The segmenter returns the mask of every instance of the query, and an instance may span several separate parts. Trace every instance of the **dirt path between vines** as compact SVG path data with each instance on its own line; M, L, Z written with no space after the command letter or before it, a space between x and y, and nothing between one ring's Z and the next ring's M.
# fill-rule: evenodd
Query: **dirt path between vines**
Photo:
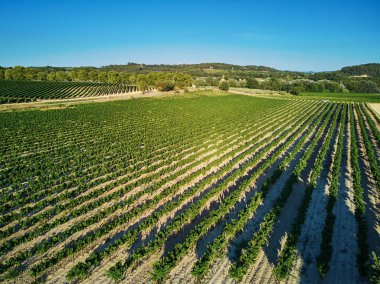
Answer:
M374 123L379 131L380 131L380 122L377 121L377 117L378 119L380 116L379 112L375 111L374 107L372 105L374 104L366 104L365 109L366 113L367 112L371 119ZM375 114L372 113L371 110L374 111ZM380 104L377 104L379 107L380 110Z
M320 245L322 237L322 232L326 216L326 207L328 199L328 195L330 186L330 173L335 154L339 122L333 130L332 136L333 135L324 160L322 172L317 180L317 184L312 193L311 201L307 210L305 221L302 227L297 246L298 254L295 266L292 272L292 276L289 280L289 283L301 282L302 283L315 283L320 282L320 277L318 272L316 259L320 251ZM340 111L338 108L334 111Z
M377 114L380 118L380 103L368 103L368 106L372 108Z
M358 144L360 157L359 161L359 165L361 170L362 176L362 185L364 192L364 200L366 204L365 216L367 220L368 226L368 238L367 236L370 251L375 251L378 255L380 251L380 198L379 193L376 187L376 183L373 177L368 159L366 150L360 128L356 111L354 111L355 122L355 126L358 137Z
M338 184L338 196L333 211L336 217L332 240L332 252L329 271L322 283L339 283L344 284L355 283L359 283L359 274L356 260L356 256L358 252L358 247L356 235L357 233L357 224L355 216L354 194L352 184L352 175L350 151L351 147L351 138L350 127L346 125L344 130L342 159Z
M293 189L291 194L283 209L270 237L266 246L264 246L263 250L260 254L255 264L244 278L243 283L276 283L275 277L273 272L273 268L277 263L279 253L282 249L286 241L288 233L291 231L293 221L296 217L298 212L297 208L299 207L305 192L306 186L307 185L300 181L293 185Z

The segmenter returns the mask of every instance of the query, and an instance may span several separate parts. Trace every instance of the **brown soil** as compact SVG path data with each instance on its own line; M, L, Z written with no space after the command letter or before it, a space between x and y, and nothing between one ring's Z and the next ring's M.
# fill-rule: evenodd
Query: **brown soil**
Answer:
M377 114L380 118L380 103L368 103L368 106L372 108Z
M359 153L360 154L359 165L361 169L362 177L362 186L364 190L364 199L366 203L365 217L366 217L368 225L368 243L370 251L375 251L379 256L380 252L380 194L376 187L376 184L371 171L369 162L367 156L366 150L361 133L357 115L359 115L354 111L356 133L358 133Z
M357 224L355 216L355 206L353 200L354 194L352 184L352 175L350 151L351 144L350 139L351 134L349 124L345 131L343 141L343 149L341 166L339 180L338 197L333 211L336 217L332 241L332 245L333 249L330 264L330 269L323 282L330 283L353 283L359 283L359 274L356 261L356 256L358 252L358 246L356 238L357 230Z

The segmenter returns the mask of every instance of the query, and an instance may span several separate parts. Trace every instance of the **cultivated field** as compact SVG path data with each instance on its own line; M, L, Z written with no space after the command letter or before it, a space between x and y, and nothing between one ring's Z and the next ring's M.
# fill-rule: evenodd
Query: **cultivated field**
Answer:
M93 82L58 82L36 81L0 80L0 104L30 102L38 100L55 99L82 98L91 96L91 97L111 95L114 94L122 94L137 91L137 87L134 85L120 84L112 84Z
M371 253L380 254L380 121L375 111L364 103L339 102L283 96L251 96L212 92L201 92L177 96L73 105L64 109L0 112L0 281L6 283L48 282L53 283L146 283L153 282L176 283L346 283L368 283L379 270L370 268L374 262Z

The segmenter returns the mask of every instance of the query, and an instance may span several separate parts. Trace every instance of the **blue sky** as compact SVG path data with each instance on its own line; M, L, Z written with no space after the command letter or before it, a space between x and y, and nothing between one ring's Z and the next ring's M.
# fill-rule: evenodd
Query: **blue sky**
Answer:
M70 0L31 1L9 0L0 0L0 66L22 65L27 66L99 66L132 62L151 64L166 63L172 64L183 63L220 62L248 65L264 65L286 70L317 71L339 69L344 66L380 61L380 0L339 1L333 0L276 1L212 1L126 0L92 1Z

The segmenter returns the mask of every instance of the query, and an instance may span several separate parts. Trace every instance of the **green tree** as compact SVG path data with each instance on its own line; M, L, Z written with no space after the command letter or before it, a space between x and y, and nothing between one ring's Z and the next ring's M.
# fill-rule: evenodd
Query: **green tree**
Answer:
M370 80L360 80L362 81L351 80L350 82L346 83L347 89L348 89L352 92L372 93L376 93L380 92L380 91L376 83Z
M5 70L4 74L4 78L9 80L12 79L12 70L8 68L8 69Z
M129 74L125 72L120 72L119 75L119 82L122 83L129 83Z
M197 79L194 81L194 85L198 88L201 87L205 87L207 84L205 80L201 79Z
M102 72L104 71L100 72L99 72L98 76L98 80L101 82L105 82L104 83L108 81L108 77L107 72Z
M258 81L258 80L252 78L248 78L246 81L246 87L252 89L259 89L260 85Z
M53 71L51 72L47 75L47 79L50 81L55 81L56 79L56 72Z
M75 70L70 70L68 74L69 80L72 81L76 81L77 79L77 71Z
M217 78L211 77L207 77L206 80L206 84L209 86L218 86L219 84L219 79Z
M112 84L118 83L118 72L114 71L109 71L108 73L107 71L108 78L108 82Z
M175 84L174 83L169 81L170 82L157 82L156 84L156 88L161 91L170 91L174 90L175 86Z
M174 76L174 82L177 87L181 89L185 88L186 87L191 86L192 80L192 76L191 76L187 74L180 73L176 73Z
M95 82L99 81L99 80L98 76L99 72L98 70L92 70L90 71L89 71L88 75L88 79L93 82Z
M64 71L59 71L55 73L56 75L56 80L61 81L68 81L68 74Z
M219 89L223 91L228 91L230 86L229 85L226 81L224 81L219 84Z
M80 81L88 81L89 78L88 71L84 69L80 69L77 73L77 79Z
M270 78L268 82L268 88L271 90L280 90L281 88L281 84L279 79L275 78Z
M239 87L240 85L239 81L235 79L230 78L230 79L227 80L227 84L228 83L230 87Z
M143 74L139 74L137 78L137 84L139 89L143 94L147 89L148 91L149 86L147 78L147 76Z
M25 67L19 66L14 66L16 67L12 68L12 79L17 80L21 80L25 79Z
M36 80L37 78L37 73L35 69L33 68L25 68L24 71L24 79L29 80Z
M304 89L300 86L293 85L293 87L292 85L289 92L294 95L300 95L300 94L303 90Z
M37 80L46 81L47 79L47 73L45 72L38 72L36 78L37 76Z

